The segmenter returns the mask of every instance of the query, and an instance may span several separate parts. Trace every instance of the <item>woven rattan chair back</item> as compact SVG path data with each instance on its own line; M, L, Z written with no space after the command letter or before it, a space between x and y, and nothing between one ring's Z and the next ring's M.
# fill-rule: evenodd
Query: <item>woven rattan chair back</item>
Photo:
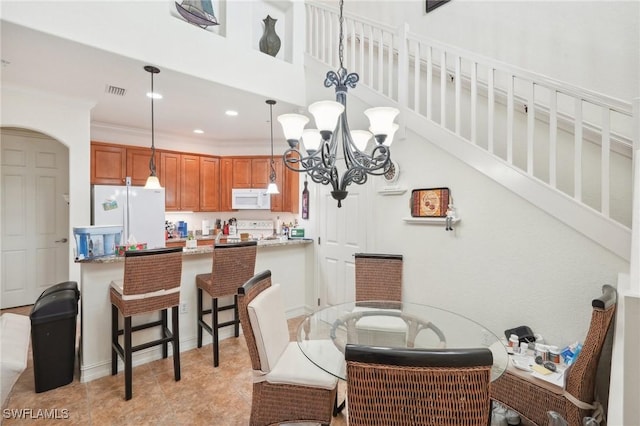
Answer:
M159 248L153 249L125 252L123 284L122 285L122 298L117 297L113 289L111 300L120 310L124 317L165 309L179 305L180 291L159 295L155 297L149 297L154 293L179 288L181 284L182 262L182 248ZM142 298L130 298L130 296L147 295Z
M402 279L403 255L388 254L354 253L355 261L355 301L377 300L402 301Z
M123 296L148 294L162 290L169 290L180 286L181 281L182 263L182 252L181 248L164 248L135 251L125 251L125 258L123 288Z
M214 245L211 279L209 286L205 290L213 297L219 297L236 294L237 289L254 276L257 247L257 241L250 241L233 244L220 244Z
M491 398L518 412L530 422L540 425L546 424L548 420L547 411L555 411L560 415L572 426L582 425L582 418L593 415L593 409L578 408L562 391L553 391L508 371L492 384ZM589 406L594 401L595 385L598 364L607 334L611 326L616 307L617 297L615 289L609 285L603 285L601 297L592 300L592 313L590 326L581 351L576 361L567 374L565 384L565 392Z
M347 344L345 351L348 379L347 394L349 426L370 425L438 425L485 425L489 424L490 406L489 392L491 367L494 360L489 349L440 350L387 348Z
M238 305L240 320L244 335L247 345L253 370L260 370L261 366L259 354L255 335L249 319L248 308L249 303L261 293L272 285L271 278L271 271L267 270L257 274L237 289L238 293Z

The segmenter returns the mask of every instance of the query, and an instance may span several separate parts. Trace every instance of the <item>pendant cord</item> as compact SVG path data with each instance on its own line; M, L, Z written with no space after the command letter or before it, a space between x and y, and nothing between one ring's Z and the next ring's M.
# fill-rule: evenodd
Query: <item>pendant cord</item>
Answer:
M152 142L151 147L151 156L149 164L151 176L156 176L155 154L154 133L155 135L154 126L154 88L153 79L154 81L153 74L151 71L151 132L152 130L151 138Z

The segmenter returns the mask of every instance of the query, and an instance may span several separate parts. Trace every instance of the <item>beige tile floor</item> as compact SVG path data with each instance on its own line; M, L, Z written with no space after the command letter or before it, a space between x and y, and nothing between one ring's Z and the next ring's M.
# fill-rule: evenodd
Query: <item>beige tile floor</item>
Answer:
M174 382L172 357L136 367L133 372L133 398L129 401L124 401L124 377L122 372L115 376L108 376L86 383L79 383L77 376L71 384L42 393L35 393L33 365L30 353L27 368L17 381L3 408L1 424L9 426L17 424L58 425L220 425L248 425L251 402L251 367L244 337L225 339L220 344L220 366L213 369L211 345L181 353L181 381ZM54 419L48 420L35 418L17 419L10 416L11 409L31 409L30 417L37 417L41 410L57 410L58 417L64 417L68 412L68 419ZM347 424L345 416L341 414L333 419L331 425L342 426ZM3 311L29 315L31 306ZM289 321L289 328L293 332L302 318L295 318ZM344 399L344 385L340 385L339 400Z

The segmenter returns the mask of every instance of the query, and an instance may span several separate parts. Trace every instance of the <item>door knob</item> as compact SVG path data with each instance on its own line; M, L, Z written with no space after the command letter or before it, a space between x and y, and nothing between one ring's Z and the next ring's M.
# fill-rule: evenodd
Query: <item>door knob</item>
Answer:
M69 240L67 238L63 238L59 240L54 241L57 243L65 243Z

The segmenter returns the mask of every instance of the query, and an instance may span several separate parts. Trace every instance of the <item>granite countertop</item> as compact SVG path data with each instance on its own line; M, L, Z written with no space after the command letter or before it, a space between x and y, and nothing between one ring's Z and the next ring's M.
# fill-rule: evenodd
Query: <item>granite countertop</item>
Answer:
M263 248L267 249L273 247L277 247L312 244L314 240L306 238L304 239L291 239L282 241L277 239L271 240L258 240L257 248ZM125 258L122 256L117 256L114 255L110 256L104 256L90 259L76 260L75 263L111 263L122 262ZM195 248L183 248L183 256L212 253L213 247L209 245L205 245L203 246L199 246ZM181 241L187 239L172 239L168 241ZM205 237L195 239L214 239L214 237L209 238Z

